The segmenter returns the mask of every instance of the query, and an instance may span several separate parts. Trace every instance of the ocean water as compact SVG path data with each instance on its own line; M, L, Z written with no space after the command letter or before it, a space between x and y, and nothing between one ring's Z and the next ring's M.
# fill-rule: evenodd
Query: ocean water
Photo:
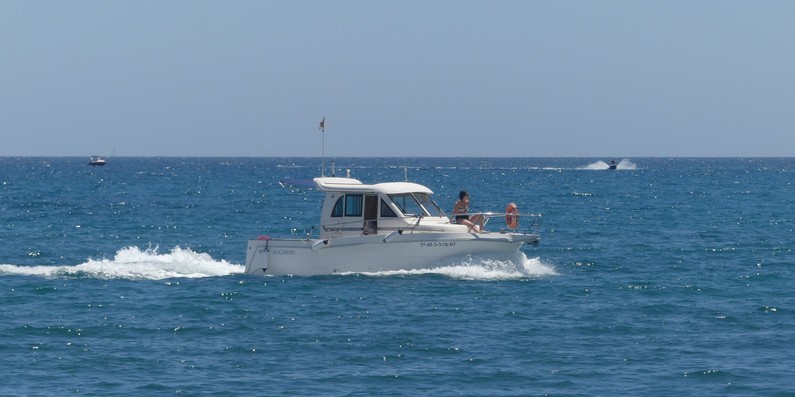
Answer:
M105 167L89 167L83 158L0 158L0 396L102 395L435 396L683 396L795 396L795 158L639 158L622 160L617 171L607 171L606 158L337 158L334 171L370 182L405 179L428 185L444 209L451 210L459 190L469 190L474 211L500 211L512 200L524 211L544 214L539 247L526 247L514 262L468 257L417 271L308 277L255 277L242 274L247 240L262 235L305 235L318 220L319 193L279 186L279 179L315 177L320 173L320 158L111 158Z

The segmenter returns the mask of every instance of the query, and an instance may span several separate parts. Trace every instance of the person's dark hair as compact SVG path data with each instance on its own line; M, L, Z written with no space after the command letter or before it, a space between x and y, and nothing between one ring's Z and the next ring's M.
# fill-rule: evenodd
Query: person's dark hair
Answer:
M459 195L459 199L462 200L466 196L468 196L468 192L466 191L460 191Z

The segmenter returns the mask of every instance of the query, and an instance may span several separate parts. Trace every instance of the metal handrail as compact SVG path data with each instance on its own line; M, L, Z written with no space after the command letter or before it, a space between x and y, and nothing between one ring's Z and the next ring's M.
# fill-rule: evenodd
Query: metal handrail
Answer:
M481 215L484 219L482 223L483 227L485 227L489 220L493 217L504 217L508 215L512 215L521 218L523 217L532 219L532 222L527 226L527 230L525 234L532 228L539 227L543 222L543 215L536 213L523 213L515 212L517 213L497 212L471 212L473 213L454 214L452 220L451 218L451 223L455 223L455 216L467 215L468 216Z
M533 220L526 226L525 235L533 228L539 227L543 222L543 218L542 214L534 213L516 213L494 212L472 212L474 213L456 214L450 219L450 223L455 223L455 215L467 215L471 216L480 215L484 218L482 224L484 228L492 217L504 217L508 215L514 215L520 218L529 218ZM336 228L343 229L347 227L353 227L357 229L362 225L362 220L354 221L342 221L311 226L307 232L307 228L303 228L305 237L310 240L316 229L319 231L332 229ZM413 230L418 227L423 217L418 215L407 218L417 218L402 229L406 230ZM391 217L387 218L382 217L371 219L376 221L383 220L388 220L395 219ZM292 234L294 235L298 234L298 228L291 228Z

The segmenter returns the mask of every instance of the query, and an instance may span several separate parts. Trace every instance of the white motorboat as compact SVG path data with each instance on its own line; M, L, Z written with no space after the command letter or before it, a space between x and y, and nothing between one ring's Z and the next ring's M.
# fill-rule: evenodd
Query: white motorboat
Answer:
M92 166L102 166L106 165L106 160L103 158L99 156L90 156L89 162L88 164Z
M264 236L248 241L245 273L260 275L298 275L303 276L419 269L432 267L441 261L452 258L471 256L513 258L522 246L529 244L538 245L540 235L533 231L541 222L541 215L519 213L512 202L504 213L481 213L485 226L491 217L505 218L505 225L496 230L478 232L465 225L451 221L432 198L433 192L425 186L408 182L396 182L365 184L355 178L321 177L312 180L315 188L325 194L317 237L313 237L311 232L304 238L272 238ZM518 218L530 220L523 232L518 231Z

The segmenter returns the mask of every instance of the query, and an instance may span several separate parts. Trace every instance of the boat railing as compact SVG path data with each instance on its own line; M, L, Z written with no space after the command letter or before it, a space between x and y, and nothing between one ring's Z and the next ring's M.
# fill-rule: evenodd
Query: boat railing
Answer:
M373 228L373 232L368 232L368 228L366 222L388 220L393 220L397 218L388 217L390 218L378 218L365 220L359 219L348 221L331 222L323 223L317 227L313 226L309 233L307 233L307 238L312 238L311 236L316 228L318 229L322 236L323 233L329 233L333 236L335 233L354 232L358 232L363 235L368 234L377 234ZM400 229L411 229L416 227L422 217L418 216L416 217L407 217L410 218L416 218L415 220L404 226Z
M519 229L520 226L525 228L524 234L532 233L533 229L538 228L543 222L543 217L541 214L533 213L523 213L515 212L517 213L494 212L478 212L474 213L467 213L470 219L477 215L481 216L484 220L480 223L484 228L492 218L497 217L505 219L509 215L517 217L518 223L516 228L510 228L505 225L504 229L515 231ZM455 218L452 218L451 222L455 224ZM526 222L522 222L523 219Z
M332 234L356 231L366 234L366 229L362 220L352 220L350 221L341 221L314 225L308 228L291 228L292 235L297 236L304 236L308 239L312 239L317 231L322 238L324 233L328 233ZM507 227L507 225L501 225L500 229L515 232L520 229L524 229L523 234L527 234L531 233L543 223L543 215L535 213L512 213L512 214L500 212L479 212L475 213L468 213L470 218L479 215L483 218L482 226L485 227L493 217L505 219L506 216L513 215L517 217L518 221L517 227L512 229ZM404 227L404 230L413 230L419 226L423 217L416 215L416 219ZM392 220L396 218L377 218L372 221L388 220ZM455 223L454 218L450 222Z

